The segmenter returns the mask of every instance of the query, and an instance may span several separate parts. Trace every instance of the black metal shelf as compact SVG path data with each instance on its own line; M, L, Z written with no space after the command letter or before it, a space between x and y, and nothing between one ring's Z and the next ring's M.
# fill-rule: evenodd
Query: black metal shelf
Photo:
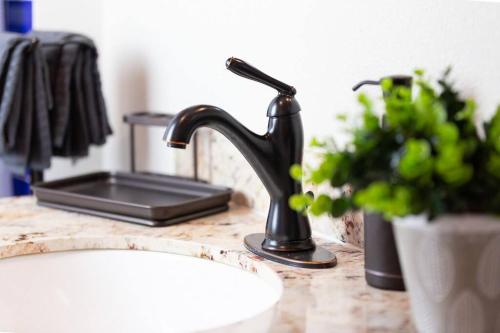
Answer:
M136 160L135 137L135 126L158 127L162 127L166 128L174 117L174 115L165 113L146 111L140 111L129 114L123 116L123 121L130 126L130 169L132 173L136 173ZM198 179L198 140L196 132L193 138L193 179L197 181Z

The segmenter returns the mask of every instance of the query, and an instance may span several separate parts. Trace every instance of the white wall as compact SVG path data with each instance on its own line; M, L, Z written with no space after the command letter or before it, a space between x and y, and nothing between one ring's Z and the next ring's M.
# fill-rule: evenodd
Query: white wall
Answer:
M101 50L101 66L107 100L116 134L100 155L89 160L94 168L126 169L128 154L127 130L121 124L122 114L138 109L154 109L175 112L193 104L208 103L222 107L255 131L263 132L266 126L265 111L275 93L269 88L236 76L226 70L224 64L229 56L241 57L268 73L296 87L302 108L306 135L341 135L334 119L335 113L356 111L351 85L360 80L398 73L410 73L417 65L436 75L449 64L454 65L456 78L464 89L479 100L481 109L486 114L491 114L500 97L500 4L469 2L462 0L352 0L348 1L294 0L198 0L86 1L44 0L36 2L35 26L45 28L76 29L96 37ZM158 170L170 170L172 153L160 143L162 130L144 136L140 145L142 166Z

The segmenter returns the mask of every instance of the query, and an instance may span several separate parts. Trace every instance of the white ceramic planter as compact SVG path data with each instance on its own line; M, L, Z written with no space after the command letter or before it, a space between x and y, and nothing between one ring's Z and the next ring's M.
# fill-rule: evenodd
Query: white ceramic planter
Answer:
M446 215L429 223L425 216L412 216L395 220L395 235L406 286L409 293L414 321L419 332L426 333L500 333L500 218L486 215Z

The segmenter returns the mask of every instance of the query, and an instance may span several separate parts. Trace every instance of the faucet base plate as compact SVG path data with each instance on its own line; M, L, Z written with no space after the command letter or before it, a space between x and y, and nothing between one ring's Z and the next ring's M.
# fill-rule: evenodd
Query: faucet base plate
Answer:
M287 265L304 268L330 268L336 266L337 262L336 255L332 252L320 246L316 246L313 250L297 251L271 251L261 248L265 238L265 234L261 233L247 235L244 240L244 245L249 251L266 259Z

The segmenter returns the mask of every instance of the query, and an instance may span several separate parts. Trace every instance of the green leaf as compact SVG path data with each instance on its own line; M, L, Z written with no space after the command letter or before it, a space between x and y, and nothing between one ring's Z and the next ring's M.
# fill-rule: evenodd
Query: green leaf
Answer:
M384 97L386 117L388 127L394 129L404 129L409 127L414 124L415 113L411 98L411 89L403 86L395 86L389 90L384 90Z
M292 178L293 179L300 182L302 180L303 174L303 170L300 164L295 164L290 167L289 173Z
M500 153L500 106L498 106L495 114L487 126L487 139L490 144L495 148L496 152Z
M466 102L465 106L462 110L455 114L455 119L458 120L465 120L470 122L473 123L474 119L475 110L477 109L477 106L475 101L471 99L467 99Z
M310 207L310 211L313 215L318 216L326 213L330 213L332 211L333 203L332 199L328 196L324 194L323 194L313 201Z
M326 146L326 143L322 141L319 141L317 138L313 137L310 142L310 147L317 148L322 148Z
M310 206L313 201L313 199L311 195L307 194L293 194L289 199L289 206L294 210L299 212L303 212Z
M393 199L391 200L389 208L387 212L389 216L404 216L412 213L412 208L413 204L415 204L414 200L414 196L410 188L403 186L396 186L393 191Z
M343 122L347 121L347 115L345 114L337 114L336 117L336 119Z
M490 155L488 160L487 163L487 168L488 172L497 178L500 179L500 154L495 152Z
M437 135L439 140L439 144L442 145L449 144L453 144L457 142L459 138L459 132L458 128L455 124L448 122L441 124L437 127L436 132Z
M415 75L421 77L425 74L425 71L422 69L415 69L414 72Z
M419 179L428 180L431 176L433 165L433 161L431 155L431 148L429 143L425 140L409 139L405 145L405 151L398 165L398 170L402 177L410 180Z
M384 78L381 82L380 84L381 84L382 89L384 92L388 92L392 90L393 86L393 82L392 80L388 78Z
M358 102L363 106L365 111L369 111L371 112L373 108L373 104L371 100L366 94L362 93L361 92L358 96Z
M331 182L336 186L342 186L346 181L348 176L349 168L349 163L348 154L344 152L338 153L327 153L323 155L323 158L320 164L316 169L312 171L309 180L310 182L317 185L327 181Z
M373 113L372 112L367 110L363 114L364 129L367 131L373 131L379 128L379 120L377 116Z
M438 175L447 183L455 186L459 186L465 183L471 179L473 174L473 168L469 165L464 164L463 160L464 154L463 146L456 144L450 144L452 145L447 145L441 148L435 162L435 168Z
M331 215L334 217L340 217L346 213L351 207L351 200L348 198L344 197L340 197L333 200L331 210Z
M365 189L357 192L354 198L356 205L365 209L368 211L382 213L388 220L395 216L404 216L410 214L419 212L418 208L418 201L410 187L404 186L392 186L384 182L374 182Z
M390 201L391 193L391 189L388 183L379 181L372 183L364 189L358 190L354 195L353 199L356 206L363 208L371 212L384 212L388 202Z

